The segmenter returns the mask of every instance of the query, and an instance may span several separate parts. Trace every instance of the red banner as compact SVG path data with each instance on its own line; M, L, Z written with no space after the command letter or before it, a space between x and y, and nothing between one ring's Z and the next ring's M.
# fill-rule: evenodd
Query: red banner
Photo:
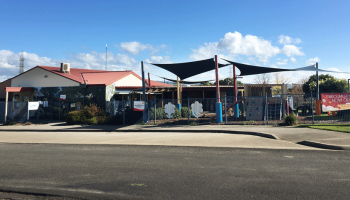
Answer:
M325 112L330 111L345 110L350 109L350 93L323 93L321 94L322 104L322 111Z

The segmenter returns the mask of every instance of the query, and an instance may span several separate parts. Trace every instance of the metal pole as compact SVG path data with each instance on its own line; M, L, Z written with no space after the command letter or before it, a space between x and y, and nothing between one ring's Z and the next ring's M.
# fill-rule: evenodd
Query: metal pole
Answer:
M216 54L215 57L215 64L216 80L216 93L217 103L220 103L220 94L219 81L218 66L218 59Z
M123 118L123 125L125 125L125 105L124 100L122 100L122 104Z
M267 126L268 124L268 104L267 97L267 93L265 93L266 101L266 112Z
M58 108L59 114L59 121L60 119L60 108L61 110L60 106L61 108L60 103L60 96L59 98L59 104Z
M188 125L190 125L189 121L190 115L190 105L189 96L188 99Z
M107 43L106 46L106 64L105 69L107 72Z
M349 81L350 79L348 79L348 91L350 94L350 85Z
M225 94L225 124L227 124L227 98Z
M156 97L154 100L154 122L156 125Z
M234 89L235 103L237 100L238 93L237 90L237 81L236 72L235 68L236 68L233 64L233 77Z
M8 106L8 92L6 91L5 106L5 117L4 115L5 119L4 117L4 123L8 122L7 121Z
M317 94L316 99L319 100L319 80L318 71L316 71L316 87L317 85L316 92L316 96ZM316 63L316 69L318 69L318 63Z
M311 105L312 111L311 109L312 113L312 124L314 124L314 118L313 105L313 101L312 90L311 93Z
M142 87L143 97L142 97L144 102L145 108L144 106L143 117L143 122L147 123L146 122L146 116L147 106L146 101L145 86L145 81L144 68L144 64L142 60L141 62L142 78Z

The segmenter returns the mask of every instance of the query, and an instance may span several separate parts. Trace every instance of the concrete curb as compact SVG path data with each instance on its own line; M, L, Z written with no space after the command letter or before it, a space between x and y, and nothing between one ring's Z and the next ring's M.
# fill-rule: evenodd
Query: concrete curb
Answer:
M295 143L297 144L313 147L325 149L336 150L350 150L348 147L345 147L334 145L325 144L316 142L308 141L303 141Z
M64 130L53 129L55 130L50 130L46 129L46 130L41 129L33 130L34 129L29 130L25 130L13 129L15 130L7 129L0 129L0 132L73 132L77 131L82 132L181 132L202 133L219 133L238 134L242 134L249 135L258 136L271 139L277 139L274 135L270 134L262 133L258 132L242 131L237 131L217 130L199 130L183 129L179 130L167 129L160 129L162 130L156 129L145 130L143 129L125 129L119 130L113 129L107 130L109 129L103 130L94 130L88 129L72 130L62 129Z

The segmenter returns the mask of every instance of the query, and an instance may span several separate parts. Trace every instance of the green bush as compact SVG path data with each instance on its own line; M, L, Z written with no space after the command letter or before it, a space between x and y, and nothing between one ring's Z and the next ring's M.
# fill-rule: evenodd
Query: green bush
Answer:
M182 107L181 109L181 113L182 117L183 117L187 118L188 116L188 112L190 112L190 118L192 114L191 111L192 113L191 109L188 109L188 107Z
M105 115L104 111L93 104L89 105L91 106L85 106L84 109L83 109L79 111L73 111L68 113L66 117L66 123L70 125L77 124L105 124L110 122L111 121L109 117Z
M177 108L175 108L175 111L172 115L172 119L176 119L181 118L181 111Z
M293 125L297 124L297 119L292 111L290 115L289 113L289 115L285 117L285 123L288 125Z
M166 118L165 108L156 108L156 119L159 120ZM154 120L154 108L151 108L150 111L150 120Z
M66 123L70 125L78 124L82 124L84 120L81 119L81 112L79 111L71 111L73 112L69 112L66 117Z
M189 125L194 126L199 125L195 122L190 122L192 123Z

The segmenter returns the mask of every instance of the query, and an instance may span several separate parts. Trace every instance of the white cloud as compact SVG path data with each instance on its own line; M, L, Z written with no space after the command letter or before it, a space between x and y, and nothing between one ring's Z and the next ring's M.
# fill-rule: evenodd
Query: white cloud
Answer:
M269 58L274 56L278 54L279 52L279 48L271 45L271 42L263 39L256 36L251 35L247 35L243 37L241 33L237 32L232 33L230 32L225 34L224 38L220 40L218 44L218 48L222 50L226 50L229 54L234 54L250 56L254 55L255 56L259 58L263 62L267 62Z
M172 61L171 61L169 56L151 56L150 58L145 60L146 62L151 63L165 64L166 63L172 63Z
M296 63L296 59L293 57L290 58L291 62Z
M125 51L135 55L138 55L140 51L143 51L147 49L151 49L153 48L152 45L146 44L146 45L139 42L133 41L135 42L124 42L120 43L120 47Z
M286 65L288 61L288 59L284 59L283 61L275 63L278 65Z
M204 46L201 46L197 49L192 49L193 52L190 56L191 59L198 60L210 58L214 56L214 55L223 54L222 56L231 57L235 56L240 55L248 56L251 61L254 57L258 58L260 62L267 63L271 57L273 57L281 53L286 54L288 57L293 56L300 56L305 54L300 50L301 48L294 45L284 45L283 49L272 45L270 41L264 39L253 35L242 36L242 34L238 32L233 33L229 32L224 35L224 37L217 42L204 43ZM298 39L294 41L299 41Z
M24 56L25 60L24 63L25 67L24 69L25 71L34 67L38 65L50 66L54 66L59 67L62 62L70 63L72 68L79 68L90 69L105 70L105 62L106 54L92 51L94 52L86 53L71 54L69 59L54 59L45 57L41 57L36 54L24 52ZM15 53L11 51L7 50L0 50L0 72L1 70L0 82L17 75L19 72L19 63L20 53ZM111 52L108 52L107 60L108 60L107 70L115 71L134 70L139 71L140 63L133 58L127 55L123 54L119 54L115 55Z
M320 62L320 59L317 57L313 58L309 58L311 59L307 60L305 64L308 66L311 65L316 64L316 62Z
M301 41L301 39L297 38L292 38L288 36L280 35L279 38L279 43L282 44L290 44L294 43L295 44L299 44Z
M159 46L154 47L153 45L147 44L143 44L139 42L134 41L132 42L124 42L120 43L120 46L122 50L132 54L137 55L142 51L149 50L151 51L151 54L154 54L160 51L160 50L164 50L168 48L167 47L165 44L163 44ZM118 47L117 45L114 46Z
M289 57L292 56L296 55L300 56L305 55L301 50L300 52L301 47L297 47L294 45L284 45L283 50L282 48L281 53L283 53Z
M219 53L218 45L217 41L216 43L205 43L205 45L203 46L201 46L197 49L192 49L193 53L190 56L191 59L196 60L200 60L205 59L212 58Z

